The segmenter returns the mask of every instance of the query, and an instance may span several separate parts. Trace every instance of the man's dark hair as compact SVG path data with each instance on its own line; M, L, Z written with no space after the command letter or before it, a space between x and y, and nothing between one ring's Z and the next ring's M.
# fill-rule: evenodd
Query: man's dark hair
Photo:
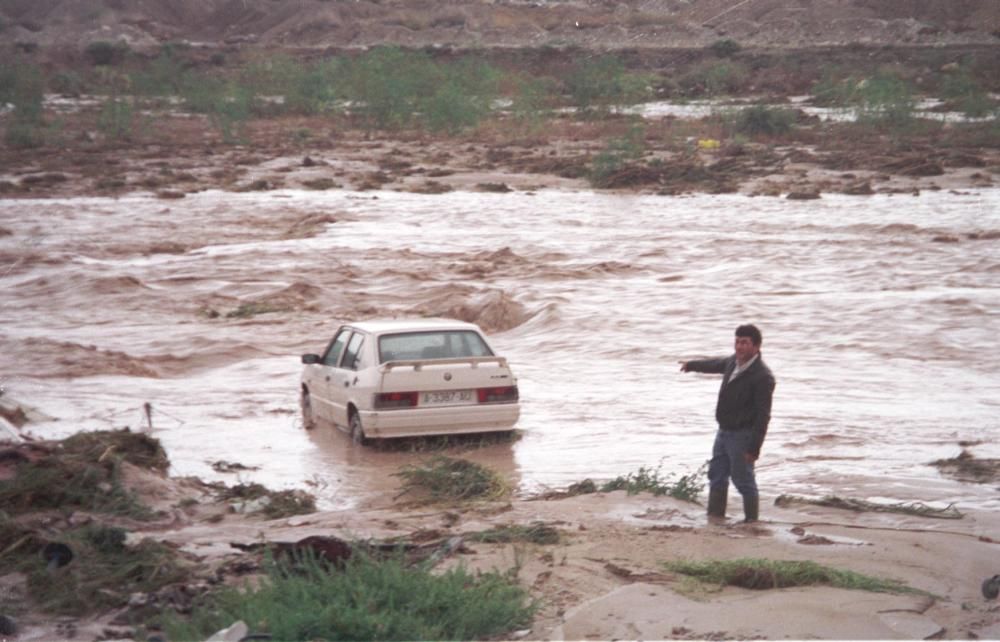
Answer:
M735 337L746 337L750 338L754 346L759 347L762 343L762 335L760 330L753 324L745 324L737 327L735 333Z

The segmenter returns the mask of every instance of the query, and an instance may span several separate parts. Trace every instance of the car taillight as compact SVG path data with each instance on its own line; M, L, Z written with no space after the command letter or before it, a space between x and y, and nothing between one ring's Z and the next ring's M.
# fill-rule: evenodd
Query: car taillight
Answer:
M417 406L419 396L418 392L391 392L387 393L379 393L375 395L374 402L374 408L381 409L412 407Z
M517 386L500 387L482 388L477 389L478 401L480 403L512 402L518 400L518 390Z

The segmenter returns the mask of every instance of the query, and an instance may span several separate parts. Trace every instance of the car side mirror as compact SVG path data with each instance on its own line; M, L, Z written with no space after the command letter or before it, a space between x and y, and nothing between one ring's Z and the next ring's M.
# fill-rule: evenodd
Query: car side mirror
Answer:
M321 357L317 354L303 354L300 361L304 364L317 364L321 362Z

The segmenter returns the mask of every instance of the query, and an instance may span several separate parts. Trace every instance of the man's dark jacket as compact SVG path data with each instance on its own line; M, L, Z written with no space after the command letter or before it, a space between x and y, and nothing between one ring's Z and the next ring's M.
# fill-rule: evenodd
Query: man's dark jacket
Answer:
M735 379L731 379L736 366L736 356L732 355L724 358L687 361L686 370L694 372L724 374L719 394L715 415L721 430L752 430L754 437L748 452L758 458L769 424L775 380L773 374L763 361L761 356Z

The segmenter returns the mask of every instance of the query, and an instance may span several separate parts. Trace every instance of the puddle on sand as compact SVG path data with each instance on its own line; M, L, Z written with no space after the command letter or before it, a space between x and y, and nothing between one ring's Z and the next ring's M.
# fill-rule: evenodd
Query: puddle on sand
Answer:
M807 202L728 195L673 197L554 191L425 195L388 192L199 193L167 205L151 196L0 201L0 222L12 234L0 237L0 370L8 393L60 419L30 427L41 438L82 430L142 426L141 405L153 404L154 430L169 452L175 473L234 481L234 476L212 472L208 462L220 460L261 467L239 477L280 488L309 484L325 506L351 506L396 492L398 467L423 459L421 454L362 450L328 428L305 433L297 415L298 354L319 350L342 319L464 312L478 317L518 374L523 405L519 442L456 453L507 471L525 493L587 479L607 479L662 463L662 476L692 473L706 460L714 432L715 377L678 373L677 360L730 352L733 327L753 320L764 329L764 356L778 378L774 416L758 472L764 494L878 496L900 501L958 502L961 507L1000 508L992 487L946 480L928 462L959 454L958 441L981 441L971 451L982 458L998 456L1000 377L988 348L1000 332L1000 259L995 240L972 240L1000 230L1000 189L965 194L830 196ZM296 225L320 214L335 220L310 238L287 238ZM935 242L943 234L960 242Z

